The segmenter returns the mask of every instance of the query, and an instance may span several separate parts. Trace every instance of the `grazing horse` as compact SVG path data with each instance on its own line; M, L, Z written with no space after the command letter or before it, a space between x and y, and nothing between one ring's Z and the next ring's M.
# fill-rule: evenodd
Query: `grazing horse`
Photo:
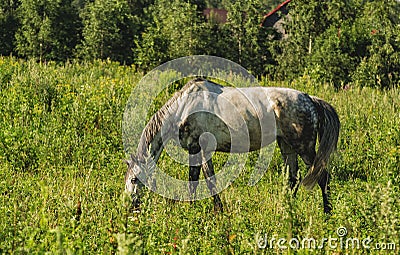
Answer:
M277 140L284 161L289 170L289 182L295 196L300 183L310 190L317 183L322 191L324 212L329 213L332 209L329 199L329 174L326 168L330 155L336 148L338 140L340 125L339 119L333 107L321 99L293 89L273 87L258 87L240 88L226 87L201 78L197 78L189 82L153 115L143 131L139 142L137 154L126 160L128 167L125 177L125 188L132 196L134 206L138 206L139 200L138 193L141 186L138 177L141 173L148 158L152 158L153 164L157 162L167 140L174 136L179 137L180 145L189 152L189 194L195 194L198 183L201 168L209 189L213 194L215 210L222 210L222 204L218 194L214 193L216 182L211 155L213 151L240 153L258 150ZM298 154L309 169L304 179L300 181L298 175ZM201 135L205 133L210 133L215 137L214 144ZM317 136L319 140L318 152L315 151ZM271 116L274 124L271 129ZM195 109L204 109L199 112Z

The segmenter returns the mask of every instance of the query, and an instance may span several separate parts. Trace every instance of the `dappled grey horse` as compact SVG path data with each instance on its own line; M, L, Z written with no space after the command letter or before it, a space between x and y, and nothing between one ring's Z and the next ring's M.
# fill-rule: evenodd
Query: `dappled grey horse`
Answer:
M201 78L197 78L189 82L152 116L142 133L138 148L137 154L126 160L128 167L125 177L125 185L126 191L132 194L134 206L138 206L139 199L138 194L141 184L138 178L148 157L156 163L168 139L177 136L182 147L189 152L189 169L190 193L195 195L201 168L211 193L215 188L215 177L211 155L213 151L240 153L258 150L277 140L284 162L289 171L289 182L295 196L300 183L310 190L317 183L322 191L324 210L328 214L332 209L329 199L329 174L326 168L331 153L336 149L339 133L340 123L337 115L333 107L321 99L293 89L272 87L257 87L241 88L225 87ZM298 154L309 170L304 179L300 180L298 173ZM222 204L218 194L213 193L215 210L222 210ZM208 146L209 140L204 138L203 133L210 133L215 137L214 144ZM271 115L275 118L276 130L270 128ZM212 114L204 111L195 111L207 107L211 110ZM317 136L319 140L318 152L315 151ZM241 143L241 139L246 140L247 137L248 142Z

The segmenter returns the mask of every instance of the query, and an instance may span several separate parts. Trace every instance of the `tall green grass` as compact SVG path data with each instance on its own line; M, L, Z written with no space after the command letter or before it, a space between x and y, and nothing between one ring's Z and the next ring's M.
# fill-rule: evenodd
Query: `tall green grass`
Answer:
M0 58L0 131L0 253L34 254L53 253L69 254L108 253L131 254L139 253L156 254L242 254L253 253L257 254L292 253L302 254L321 253L351 254L378 253L375 244L396 244L396 249L386 251L394 254L399 252L400 240L399 224L400 214L399 190L400 136L400 93L398 89L384 91L375 89L354 87L338 91L326 85L312 84L307 76L290 83L271 83L263 80L261 85L292 87L320 97L331 103L337 109L342 125L338 150L329 167L332 174L332 203L335 210L330 218L323 214L321 192L316 188L311 191L300 189L294 200L287 188L287 176L277 149L266 174L255 187L246 186L255 156L251 155L245 170L233 184L220 194L226 210L220 214L213 214L212 198L191 203L171 201L145 191L141 214L129 213L129 200L123 193L123 178L126 168L122 160L125 156L122 143L121 127L123 111L131 90L142 76L131 67L122 67L112 62L97 62L89 64L68 63L64 65L25 62L10 58ZM346 227L349 238L372 238L371 249L347 249L339 245L333 248L326 245L323 249L299 249L259 248L257 242L263 237L280 239L300 238L339 238L336 231L340 227ZM186 174L187 168L175 164L164 154L158 164L165 169L172 168ZM217 171L223 165L226 155L217 154L215 159ZM305 166L301 163L301 172L305 174Z

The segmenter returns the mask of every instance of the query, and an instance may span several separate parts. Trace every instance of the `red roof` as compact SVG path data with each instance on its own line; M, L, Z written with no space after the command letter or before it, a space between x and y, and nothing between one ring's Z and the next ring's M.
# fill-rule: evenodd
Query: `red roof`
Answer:
M268 19L270 18L274 20L276 19L275 14L279 11L285 9L286 5L291 2L291 0L287 0L277 6L275 9L268 13L269 14L264 15L262 22L260 25L263 26L269 26L265 24ZM277 21L273 21L274 24Z

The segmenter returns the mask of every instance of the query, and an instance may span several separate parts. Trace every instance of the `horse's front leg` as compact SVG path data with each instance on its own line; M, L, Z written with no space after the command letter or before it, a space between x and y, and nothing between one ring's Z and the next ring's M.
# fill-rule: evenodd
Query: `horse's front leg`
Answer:
M217 212L222 212L223 210L223 206L216 187L216 179L213 166L212 160L211 156L207 162L202 164L202 168L205 179L209 190L214 199L214 211Z
M201 157L197 154L189 154L189 193L192 201L196 200L196 190L199 183L199 179L201 164Z

